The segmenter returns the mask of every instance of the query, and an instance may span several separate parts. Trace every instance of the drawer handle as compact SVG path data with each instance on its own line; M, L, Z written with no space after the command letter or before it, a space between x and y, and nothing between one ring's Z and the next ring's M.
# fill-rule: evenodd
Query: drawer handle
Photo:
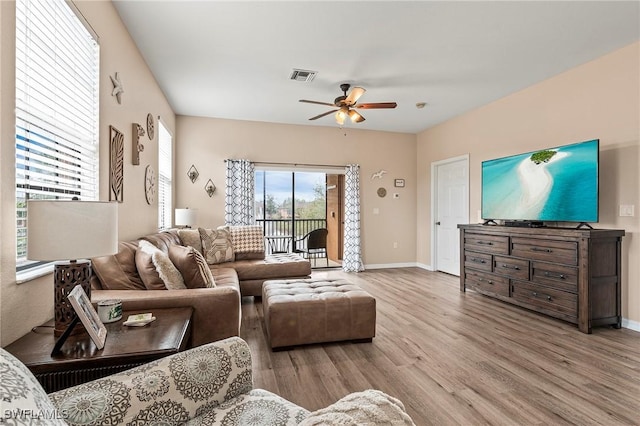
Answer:
M493 245L493 243L492 242L478 241L477 240L477 244L480 245Z
M491 285L493 285L493 281L491 280L486 280L487 283ZM479 282L484 282L485 280L486 279L481 278L480 277Z
M508 269L520 270L520 267L518 266L511 266L507 264L502 264L502 267Z
M475 258L471 258L470 260L477 263L481 263L483 264L487 262L483 259Z
M552 274L547 271L545 271L544 275L547 277L553 278L566 279L566 276L563 274L556 275Z
M551 301L552 299L552 297L548 295L547 296L543 296L545 297L547 301ZM532 292L532 294L534 297L538 297L538 293L536 292Z
M531 247L531 249L529 250L539 252L551 253L554 252L550 249L543 249L535 247Z

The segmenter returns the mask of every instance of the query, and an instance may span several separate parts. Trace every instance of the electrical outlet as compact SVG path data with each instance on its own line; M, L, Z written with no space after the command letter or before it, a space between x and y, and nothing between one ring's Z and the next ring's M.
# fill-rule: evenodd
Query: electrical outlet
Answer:
M374 215L378 215L379 213L379 208L373 208L373 213Z
M393 243L393 248L396 249L398 248L398 243L396 242Z
M634 205L620 205L619 208L619 216L622 217L633 217L634 215Z

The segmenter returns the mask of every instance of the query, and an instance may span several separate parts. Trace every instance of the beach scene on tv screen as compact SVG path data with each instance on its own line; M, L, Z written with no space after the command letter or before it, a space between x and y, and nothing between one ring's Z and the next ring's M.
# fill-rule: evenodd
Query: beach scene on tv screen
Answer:
M532 152L514 156L482 162L482 219L534 220L545 221L592 222L598 221L598 140L586 142Z

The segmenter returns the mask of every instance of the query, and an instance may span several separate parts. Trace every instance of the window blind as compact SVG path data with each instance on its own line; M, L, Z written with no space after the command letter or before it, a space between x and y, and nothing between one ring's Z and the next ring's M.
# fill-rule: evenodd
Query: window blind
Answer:
M169 229L172 225L172 136L159 119L158 121L158 133L159 167L158 176L158 225L159 229Z
M17 244L16 259L18 268L26 264L26 235L27 229L26 204L29 199L64 199L97 200L98 194L99 44L64 0L46 1L16 0L16 216Z

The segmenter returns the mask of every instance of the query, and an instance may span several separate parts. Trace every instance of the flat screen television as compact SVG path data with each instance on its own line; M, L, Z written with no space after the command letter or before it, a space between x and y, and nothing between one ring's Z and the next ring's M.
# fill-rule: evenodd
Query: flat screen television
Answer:
M482 219L487 220L573 222L598 222L599 139L579 143L571 144L482 162Z

